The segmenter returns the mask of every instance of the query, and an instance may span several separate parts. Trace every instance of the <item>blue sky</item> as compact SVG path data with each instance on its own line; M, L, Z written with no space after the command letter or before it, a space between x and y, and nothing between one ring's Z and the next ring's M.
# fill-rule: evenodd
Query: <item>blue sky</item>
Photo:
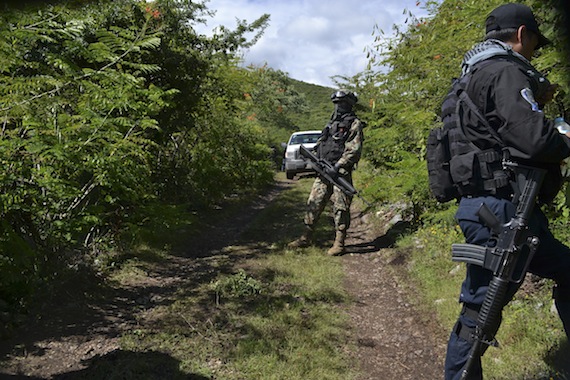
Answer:
M332 75L351 76L364 70L367 62L365 47L372 45L374 37L372 34L375 24L388 35L392 32L393 25L404 25L407 15L405 8L418 17L425 17L427 13L422 4L426 1L408 0L369 0L357 1L335 0L210 0L205 3L209 10L216 10L216 15L204 26L195 26L198 32L209 35L212 29L220 25L233 29L237 24L236 19L252 22L267 12L270 16L269 26L258 43L243 53L243 58L246 65L253 64L259 66L266 64L271 67L288 73L292 78L325 86L333 86Z

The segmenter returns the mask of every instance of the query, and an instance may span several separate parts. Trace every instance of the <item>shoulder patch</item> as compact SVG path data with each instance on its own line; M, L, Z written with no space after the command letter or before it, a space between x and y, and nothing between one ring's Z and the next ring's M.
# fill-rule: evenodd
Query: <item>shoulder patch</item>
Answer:
M522 98L526 101L531 105L531 109L536 112L542 112L539 107L539 103L535 100L534 95L531 89L529 88L524 88L520 91Z

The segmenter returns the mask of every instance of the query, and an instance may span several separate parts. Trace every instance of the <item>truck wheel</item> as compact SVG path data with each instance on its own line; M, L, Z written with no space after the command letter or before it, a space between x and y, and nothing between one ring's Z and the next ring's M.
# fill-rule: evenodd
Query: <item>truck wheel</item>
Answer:
M287 179L292 180L294 178L295 174L296 173L288 171L287 173L286 171L286 175Z

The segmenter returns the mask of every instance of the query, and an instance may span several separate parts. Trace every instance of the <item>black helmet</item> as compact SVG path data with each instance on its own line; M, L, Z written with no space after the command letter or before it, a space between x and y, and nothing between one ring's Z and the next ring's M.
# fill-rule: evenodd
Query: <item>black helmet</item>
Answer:
M344 90L338 90L331 94L331 100L334 104L335 103L343 101L346 102L352 106L356 104L358 100L356 94L350 91Z

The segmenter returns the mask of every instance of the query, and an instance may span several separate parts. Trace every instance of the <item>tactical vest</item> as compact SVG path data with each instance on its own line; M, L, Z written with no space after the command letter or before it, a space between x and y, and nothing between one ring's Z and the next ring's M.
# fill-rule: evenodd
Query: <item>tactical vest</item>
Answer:
M471 195L496 194L497 190L510 185L509 178L502 165L504 145L500 137L469 97L466 90L470 80L476 69L464 76L453 86L454 90L449 93L442 105L442 120L445 128L449 129L449 138L451 159L450 164L451 175L461 195ZM495 142L495 148L483 150L473 144L465 135L464 125L483 125L483 126Z
M337 120L327 125L322 132L321 141L319 144L318 149L319 158L325 159L333 164L337 162L344 152L345 144L349 134L350 128L356 117L354 114L347 114L342 116L341 120Z
M451 89L443 102L441 115L443 126L432 130L428 138L427 149L428 172L430 188L438 201L445 202L467 195L493 195L510 191L507 187L510 183L508 174L503 170L502 162L503 158L503 144L498 134L490 125L466 93L467 86L476 69L459 79L455 79ZM468 139L464 131L464 125L482 125L495 141L494 148L481 149Z

